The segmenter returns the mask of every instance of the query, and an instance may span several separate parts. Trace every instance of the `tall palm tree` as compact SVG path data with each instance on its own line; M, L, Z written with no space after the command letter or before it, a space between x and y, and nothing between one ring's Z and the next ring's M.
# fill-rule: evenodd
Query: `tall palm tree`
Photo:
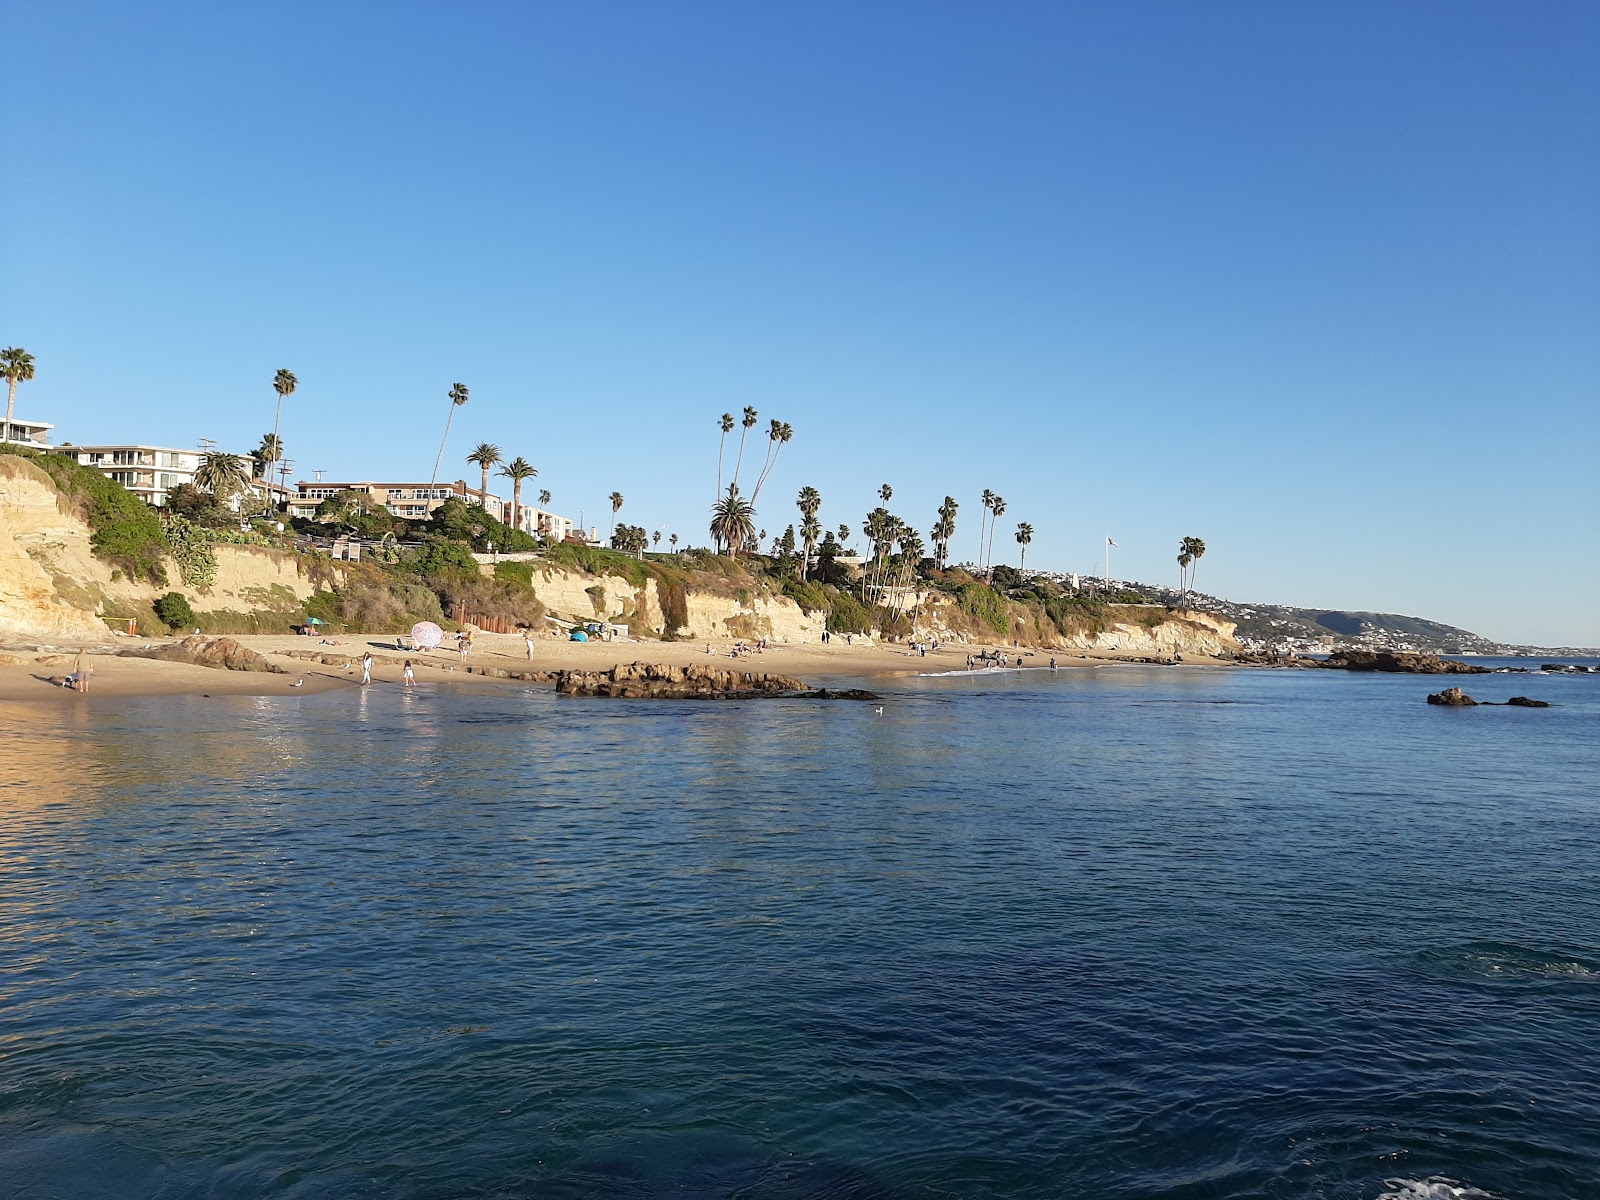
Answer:
M658 548L662 536L660 531L658 530L653 532L652 537L652 542L653 546Z
M1015 537L1021 548L1021 561L1019 567L1019 571L1025 570L1026 551L1033 538L1034 528L1030 523L1018 523Z
M676 533L672 533L669 538L669 542L672 548L672 552L676 555L676 547L680 538Z
M989 543L986 558L989 572L992 578L992 545L999 518L1006 512L1006 502L996 494L992 500L990 505L992 516L989 529Z
M1196 571L1198 561L1206 551L1205 541L1197 537L1187 537L1182 540L1181 548L1190 558L1189 588L1192 589L1194 585L1193 577Z
M8 386L8 395L3 442L11 442L13 434L14 402L18 383L35 379L35 361L32 355L20 347L10 347L0 351L0 373L5 376Z
M1185 544L1186 538L1180 544L1179 553L1176 560L1180 568L1180 605L1186 601L1187 587L1187 572L1193 561L1193 557L1189 552Z
M279 436L281 421L281 411L284 398L294 393L299 385L296 376L286 369L280 369L275 373L273 384L277 397L274 428L272 437L279 450L278 458L282 457L282 444Z
M936 564L939 569L944 569L948 563L948 552L949 542L956 530L957 501L952 496L946 496L937 513L939 520L930 532L934 540Z
M802 580L806 576L814 547L821 534L820 524L816 519L821 503L820 493L810 485L800 488L796 502L803 518L800 528L805 550L801 574Z
M541 489L538 495L538 501L541 509L547 508L551 501L551 492L546 489Z
M737 557L746 544L757 538L753 506L731 487L728 495L719 500L712 510L713 516L710 526L710 531L719 546L725 546L731 556Z
M716 496L720 499L722 492L722 483L723 461L726 437L733 429L735 425L735 419L731 413L723 413L719 420L720 435L719 442L718 472Z
M980 519L980 544L977 565L981 571L985 564L985 549L984 532L987 519L996 497L993 491L987 488L983 491L981 499L984 510L984 517Z
M880 488L878 492L879 497L882 504L887 505L893 494L893 489L888 483L884 483Z
M194 475L194 482L197 487L210 492L221 503L225 504L249 485L249 474L242 457L232 454L213 451L202 455L200 464Z
M768 452L751 497L751 502L754 506L762 487L776 463L780 448L792 439L793 431L790 424L773 419L770 424Z
M615 529L615 516L620 510L624 503L624 496L618 491L614 491L609 498L612 515L611 530L614 535Z
M510 525L514 528L521 528L520 498L523 482L538 475L538 471L521 456L519 456L501 468L500 475L511 479L513 483L513 501Z
M758 423L758 413L754 407L746 406L743 410L743 417L741 423L741 435L735 471L731 486L736 488L742 464L742 457L746 438L750 429Z
M482 442L465 458L468 463L480 466L482 472L480 495L480 504L487 512L487 487L491 468L502 462L502 453L499 447L490 443Z
M466 404L469 398L468 387L456 381L449 392L448 397L451 402L446 427L432 477L430 481L430 487L436 484L438 470L441 463L455 409Z

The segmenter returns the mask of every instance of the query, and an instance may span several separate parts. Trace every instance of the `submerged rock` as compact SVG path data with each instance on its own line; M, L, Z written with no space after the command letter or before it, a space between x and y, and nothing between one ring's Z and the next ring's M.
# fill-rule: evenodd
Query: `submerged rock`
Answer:
M1427 695L1427 704L1434 705L1459 707L1476 706L1478 702L1467 695L1458 687L1449 687L1438 693Z
M1550 702L1530 698L1522 696L1513 696L1505 704L1512 706L1535 708L1546 708L1551 706Z

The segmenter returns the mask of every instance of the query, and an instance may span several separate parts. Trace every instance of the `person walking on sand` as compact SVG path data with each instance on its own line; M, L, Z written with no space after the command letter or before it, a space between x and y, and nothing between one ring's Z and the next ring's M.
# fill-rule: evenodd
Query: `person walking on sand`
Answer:
M523 635L525 643L527 660L531 662L534 657L534 637L531 629L525 629Z
M82 652L76 656L73 673L70 680L73 690L80 693L86 693L88 689L89 670L84 666Z
M405 688L411 688L414 684L415 679L412 661L408 659L404 663L403 671L404 683Z
M362 662L362 673L361 686L365 687L371 684L372 680L371 673L374 660L370 650L363 655Z

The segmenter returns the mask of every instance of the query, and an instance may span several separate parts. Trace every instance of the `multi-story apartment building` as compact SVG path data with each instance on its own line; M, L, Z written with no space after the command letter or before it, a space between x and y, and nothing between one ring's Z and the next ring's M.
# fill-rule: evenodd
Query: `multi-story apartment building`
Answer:
M192 483L202 457L201 451L144 445L102 445L62 447L72 453L80 464L92 467L154 506L164 505L169 490L183 483Z
M485 497L460 479L453 483L383 483L367 481L346 483L298 481L296 494L289 502L289 514L298 517L312 517L323 500L347 491L364 493L395 516L410 520L424 520L446 500L456 496L469 504L485 503L492 515L504 512L504 502L492 493Z
M556 541L564 541L572 534L575 524L572 519L528 505L521 505L517 512L515 522L511 518L511 504L507 503L504 507L503 521L522 531Z
M0 414L0 442L10 442L34 449L46 449L49 444L49 431L54 428L53 424L14 418L10 424L10 431L8 437L3 417Z

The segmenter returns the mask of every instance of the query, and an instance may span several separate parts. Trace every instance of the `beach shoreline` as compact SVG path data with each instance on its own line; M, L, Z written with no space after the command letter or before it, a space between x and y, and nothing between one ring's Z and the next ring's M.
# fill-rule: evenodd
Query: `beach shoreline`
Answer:
M401 650L394 634L343 634L322 639L291 635L223 635L264 656L285 673L225 670L186 663L118 656L120 651L175 645L182 637L104 639L91 642L58 641L16 644L0 648L0 701L77 702L97 696L154 697L171 695L246 696L292 695L360 687L362 655L374 654L373 685L403 687L403 662L411 660L417 683L483 688L550 685L503 676L497 672L603 671L634 662L682 666L697 665L794 676L810 681L845 677L880 680L921 675L950 675L963 672L968 655L987 650L1021 657L1022 667L1047 669L1053 656L1061 670L1140 660L1142 656L1090 651L1034 650L994 645L950 644L920 656L904 645L833 640L829 643L773 644L763 651L732 657L737 640L576 642L538 637L531 662L521 636L479 633L466 660L449 646L426 652ZM91 674L87 695L51 682L70 674L80 653ZM1221 665L1221 660L1185 657L1185 665ZM308 652L337 661L329 664L292 656Z

